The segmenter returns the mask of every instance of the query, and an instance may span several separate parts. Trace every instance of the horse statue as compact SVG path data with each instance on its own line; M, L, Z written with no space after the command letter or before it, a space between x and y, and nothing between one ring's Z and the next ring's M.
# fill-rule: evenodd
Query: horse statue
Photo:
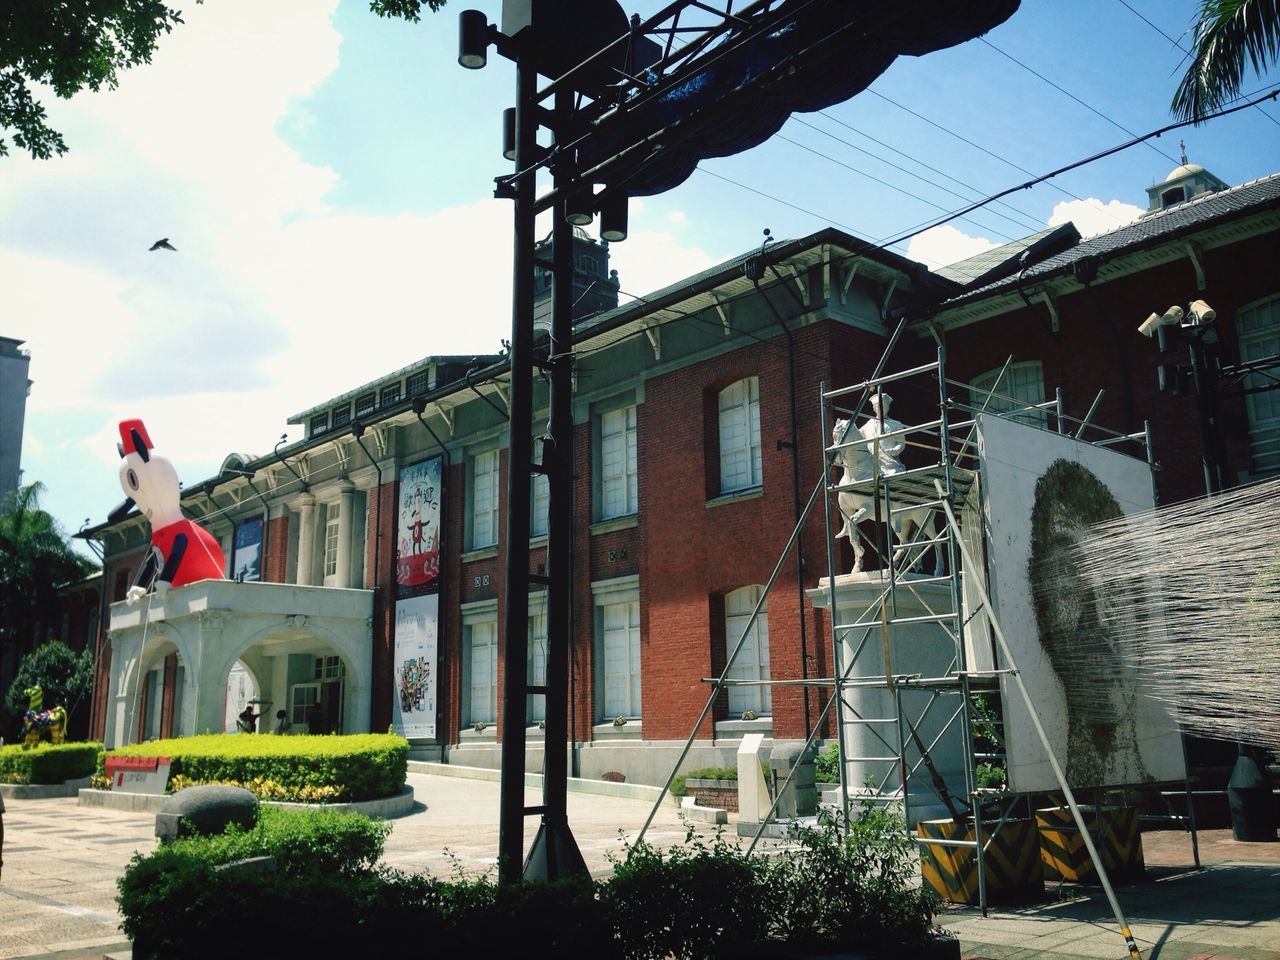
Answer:
M860 441L848 443L847 439L852 425L851 419L837 419L832 433L833 459L844 470L839 485L868 481L876 475L887 478L906 469L898 458L906 445L901 436L880 437L902 430L903 424L887 416L891 398L886 394L875 394L869 400L874 414L859 428ZM893 554L893 564L900 569L910 543L923 535L928 539L936 538L936 513L932 507L923 506L912 509L896 511L889 523L890 542L898 542ZM836 499L844 522L836 537L847 536L855 554L853 573L862 572L865 552L858 524L875 512L874 496L851 490L842 490ZM880 505L882 520L890 519L890 503L886 490ZM942 550L935 548L935 577L943 572ZM922 548L910 563L918 563Z
M28 709L24 715L23 736L23 749L37 748L46 732L53 744L62 744L65 739L67 716L65 708L60 705L49 710L43 709L43 692L41 686L37 685L23 690L28 699Z

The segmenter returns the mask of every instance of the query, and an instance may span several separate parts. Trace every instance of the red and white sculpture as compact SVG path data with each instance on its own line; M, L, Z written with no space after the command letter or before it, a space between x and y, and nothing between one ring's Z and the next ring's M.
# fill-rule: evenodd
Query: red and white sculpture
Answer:
M176 470L168 459L153 452L153 445L142 421L136 419L119 422L120 482L127 499L110 514L113 521L122 519L135 504L150 523L152 550L140 568L126 596L131 604L146 594L153 584L156 592L162 594L171 588L207 579L224 579L225 560L218 542L204 529L184 516L180 507L180 487Z

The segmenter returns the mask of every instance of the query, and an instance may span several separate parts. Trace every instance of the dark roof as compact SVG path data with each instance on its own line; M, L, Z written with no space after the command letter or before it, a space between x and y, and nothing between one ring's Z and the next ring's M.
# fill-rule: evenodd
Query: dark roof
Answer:
M1069 272L1076 263L1091 257L1107 259L1195 232L1213 223L1235 219L1256 212L1280 206L1280 172L1226 190L1200 195L1186 202L1160 210L1126 226L1090 238L1030 266L1026 271L965 292L939 305L943 309L982 298L1022 282L1029 282Z
M1051 234L1057 228L1047 227L1041 231L982 252L976 255L933 271L937 275L966 285L993 269L1018 256L1024 250L1038 240Z

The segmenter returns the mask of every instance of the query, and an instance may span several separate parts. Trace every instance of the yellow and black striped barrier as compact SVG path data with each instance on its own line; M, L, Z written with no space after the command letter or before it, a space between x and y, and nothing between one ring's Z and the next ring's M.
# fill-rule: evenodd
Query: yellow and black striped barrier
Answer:
M983 824L984 862L988 902L1013 902L1033 900L1043 896L1044 887L1036 825L1030 820L1007 820L993 836L995 821ZM974 847L953 847L924 842L930 840L963 841L974 842L974 828L971 822L959 823L949 820L920 821L917 826L922 877L925 883L946 900L958 903L979 904L979 890L976 851Z
M1081 806L1081 811L1110 878L1115 881L1130 881L1142 878L1145 867L1137 809L1132 807L1103 809L1100 823L1097 807ZM1097 873L1069 807L1055 807L1036 810L1036 823L1039 831L1041 855L1046 879L1088 883L1098 883Z

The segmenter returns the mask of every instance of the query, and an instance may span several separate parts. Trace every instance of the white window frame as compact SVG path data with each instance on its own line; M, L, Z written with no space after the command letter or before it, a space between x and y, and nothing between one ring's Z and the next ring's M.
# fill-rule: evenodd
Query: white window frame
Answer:
M550 485L548 474L539 472L531 472L530 534L531 538L543 537L549 534L549 528ZM540 448L547 441L539 442ZM545 447L541 452L545 458Z
M758 376L750 376L734 382L719 392L718 405L720 472L720 492L724 494L759 488L762 484L762 464L760 431L759 380Z
M1280 472L1280 389L1245 395L1252 462L1251 474L1259 476ZM1280 294L1250 304L1237 311L1236 318L1239 355L1242 363L1280 355ZM1262 373L1251 373L1244 378L1243 385L1246 390L1265 386L1272 381Z
M528 641L526 681L531 686L546 686L547 680L548 639L546 597L544 592L529 595L528 614ZM546 696L541 694L530 694L527 698L526 717L530 724L535 724L546 719Z
M638 510L637 425L637 405L629 404L599 414L600 454L600 520L607 520L636 514Z
M325 504L325 524L323 530L322 567L323 575L323 585L328 586L334 586L337 582L337 557L341 526L342 521L340 503L335 501Z
M500 458L498 448L476 454L472 459L471 508L471 550L495 546L498 542Z
M759 615L748 631L742 648L727 674L728 680L767 681L771 679L768 637L767 602L761 606ZM724 649L726 661L747 627L751 614L762 595L762 586L749 585L726 594L724 599L725 621ZM766 684L755 686L728 686L728 711L730 719L738 719L741 714L749 710L762 717L772 715L771 687Z
M637 575L593 584L598 661L597 680L597 714L600 720L607 721L620 716L628 720L639 720L642 716L642 672L639 582Z
M466 673L466 713L462 718L463 726L473 726L480 721L491 727L496 724L498 696L497 687L497 632L496 604L487 602L481 610L473 613L463 610L463 632L464 666Z
M1045 386L1042 362L1038 361L1024 361L1009 364L1007 368L1000 367L987 371L970 381L970 401L975 413L985 407L985 413L1003 416L1021 423L1043 427L1047 426L1047 410L1028 408L1045 402Z

